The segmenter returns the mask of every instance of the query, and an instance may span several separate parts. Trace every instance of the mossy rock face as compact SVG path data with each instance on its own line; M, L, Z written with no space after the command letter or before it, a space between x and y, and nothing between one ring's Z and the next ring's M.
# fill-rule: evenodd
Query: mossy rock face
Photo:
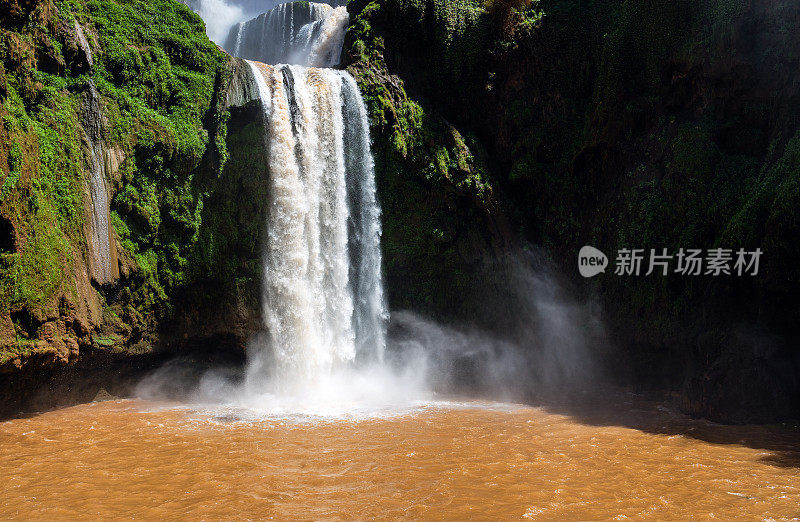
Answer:
M610 254L621 248L762 248L761 274L754 278L621 278L607 274L591 281L573 279L577 293L600 296L618 348L605 361L622 381L682 390L688 412L744 422L747 416L722 406L736 401L771 418L797 414L800 388L798 243L800 191L800 32L800 7L789 0L758 4L741 0L666 1L550 0L507 2L472 0L353 0L343 63L357 80L370 113L384 230L385 273L392 308L412 308L447 320L493 323L483 304L490 281L486 261L527 240L541 246L572 277L578 248L589 243ZM174 0L18 0L0 13L0 366L11 372L29 358L59 364L73 361L78 350L133 352L223 338L238 347L258 323L265 196L262 132L254 106L228 109L225 96L238 66L207 39L201 19ZM104 122L102 140L120 162L108 175L113 236L119 255L119 282L92 286L86 237L87 145L81 131L83 98L96 85ZM740 390L753 390L744 402Z
M180 312L171 321L170 329L176 329L177 337L200 341L222 335L234 335L242 346L250 335L261 327L263 261L262 256L266 231L269 176L264 140L263 110L258 102L252 102L243 107L230 109L226 144L230 154L222 173L211 190L204 204L196 247L189 258L189 284L173 295L173 301Z
M46 0L16 4L1 16L0 88L0 180L3 186L0 207L0 342L10 354L28 341L38 340L41 324L57 321L60 335L77 340L85 350L103 350L131 345L158 344L165 324L182 313L174 297L194 285L202 272L196 268L206 201L219 186L220 175L227 160L225 88L230 76L230 59L206 38L203 21L184 5L170 0L148 1ZM97 137L114 160L106 170L113 240L119 255L119 281L93 287L88 277L87 219L88 145L81 126L86 124L85 93L96 86L101 114L89 115L98 125ZM113 344L92 341L114 338ZM205 259L206 266L223 262Z
M514 241L501 199L492 186L485 149L472 135L465 135L443 118L436 108L407 94L404 81L390 71L384 57L385 22L393 15L395 4L380 2L355 2L350 4L351 22L345 45L347 68L356 79L370 114L379 198L383 213L383 250L388 293L392 309L412 309L450 320L486 321L478 301L485 282L475 277L488 260L501 255Z
M427 128L423 117L451 122L486 167L480 177L504 209L521 238L542 246L572 280L579 294L600 295L617 349L606 357L610 373L627 382L682 391L688 412L741 422L747 416L719 406L749 386L753 387L747 410L774 416L798 415L800 401L800 354L796 327L800 312L797 264L797 182L796 137L800 123L797 32L789 29L800 23L800 6L788 1L756 6L743 0L680 2L542 0L519 6L499 18L491 12L490 2L429 0L356 0L349 5L353 22L347 37L352 72L357 75L373 116L386 210L386 249L402 253L417 240L448 229L429 222L438 214L424 214L408 231L399 225L415 214L411 202L400 208L390 198L415 193L412 183L426 167L412 166L412 150L424 150L432 166L458 163L452 147L444 155L428 142L415 149L410 129ZM658 277L627 279L607 274L589 282L578 277L573 263L579 249L588 243L612 255L620 248L762 248L761 272L756 278ZM446 247L408 253L414 264L433 272ZM441 191L431 191L423 204L435 208ZM460 231L469 230L466 214L456 219ZM485 220L474 228L486 233L491 228ZM773 401L774 389L791 399ZM414 305L413 291L405 302ZM440 236L446 246L451 235Z

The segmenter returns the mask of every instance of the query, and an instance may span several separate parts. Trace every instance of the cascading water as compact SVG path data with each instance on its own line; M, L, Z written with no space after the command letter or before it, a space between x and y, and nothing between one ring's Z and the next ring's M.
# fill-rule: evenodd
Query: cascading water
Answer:
M260 389L268 382L284 391L304 388L358 360L371 363L382 361L385 344L385 326L388 319L381 280L380 223L366 109L354 80L347 72L296 65L271 65L248 61L264 111L265 141L270 171L267 237L264 253L263 319L269 343L256 344L248 374L248 387ZM311 4L308 13L323 12L329 14L295 31L287 14L297 8L273 10L270 34L291 35L272 48L275 56L302 51L310 63L315 63L313 50L343 39L344 26L337 20L338 34L329 34L325 25L337 13L337 9Z
M272 64L284 63L317 67L333 67L339 63L344 34L349 20L349 16L345 7L334 8L327 4L300 2L294 2L280 5L269 11L251 20L237 24L231 30L224 47L233 55L242 58Z
M349 222L350 276L355 302L354 321L357 355L362 361L383 360L383 349L386 343L385 326L388 317L381 277L381 212L377 200L373 157L371 153L368 114L362 98L353 79L343 72L342 96L343 107L345 156L349 206L351 210Z
M241 22L257 16L283 3L283 0L178 0L185 4L202 17L206 24L206 30L210 39L220 45L224 45L232 27ZM334 7L346 5L347 0L318 0Z
M450 330L400 313L391 344L390 357L386 357L388 314L381 277L381 227L367 111L354 80L347 72L313 66L337 63L348 18L344 9L298 2L281 6L232 30L228 48L247 58L258 58L236 73L228 99L233 106L243 106L257 99L263 108L264 144L269 169L266 237L263 254L263 332L251 342L245 387L230 386L226 379L212 374L204 378L196 396L202 400L231 396L236 404L271 414L339 415L343 412L385 411L428 398L431 384L445 390L472 384L506 394L506 384L521 381L530 364L511 334L497 341L488 335ZM550 325L558 314L536 314L536 324ZM537 366L545 373L555 364L543 358ZM557 336L564 331L554 324ZM525 338L539 338L535 332Z

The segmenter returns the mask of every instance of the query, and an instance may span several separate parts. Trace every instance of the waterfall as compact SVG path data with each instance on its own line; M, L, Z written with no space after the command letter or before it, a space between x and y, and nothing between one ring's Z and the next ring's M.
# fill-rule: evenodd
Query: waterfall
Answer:
M380 273L380 214L375 195L374 170L365 108L353 79L346 72L290 65L273 66L248 61L257 85L264 112L265 140L270 172L267 238L264 254L263 317L275 363L277 375L283 384L308 383L356 360L381 360L384 348L386 312ZM259 349L250 376L252 380L261 381L268 353Z
M242 85L242 101L255 92L263 107L264 141L270 175L266 241L263 254L263 319L266 341L253 343L247 383L257 391L268 383L284 390L298 386L304 388L356 363L372 364L383 360L388 316L381 278L380 217L366 108L353 78L346 72L329 69L338 63L349 18L345 8L318 3L296 2L282 5L232 28L225 46L234 56L247 59L252 85Z
M345 7L332 7L326 4L307 2L293 2L279 5L270 11L248 21L237 24L232 28L224 46L232 55L243 58L271 64L283 63L319 67L333 67L339 63L344 36L349 20L349 16Z
M354 81L349 75L343 74L342 94L343 98L344 137L348 200L351 211L349 222L349 244L351 259L351 283L356 304L354 322L358 355L362 358L382 360L385 343L385 325L388 317L381 277L381 213L377 200L373 158L371 153L368 114L362 98Z

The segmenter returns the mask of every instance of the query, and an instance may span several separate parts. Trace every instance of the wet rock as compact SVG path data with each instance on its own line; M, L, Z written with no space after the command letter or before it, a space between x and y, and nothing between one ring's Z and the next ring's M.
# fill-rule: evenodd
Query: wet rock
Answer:
M116 242L113 229L110 225L108 180L114 176L114 170L118 169L120 158L117 150L106 146L104 136L107 123L103 113L100 95L91 79L81 98L81 122L84 133L84 144L87 158L88 184L86 188L87 242L89 249L89 267L92 280L101 285L112 283L119 278Z
M229 86L227 90L227 94L226 103L227 107L243 107L252 102L258 102L260 98L257 85L251 69L244 60L238 59L234 59L231 63L232 72Z
M11 374L16 372L20 370L23 366L22 362L20 358L14 358L0 365L0 374Z
M76 20L74 23L74 25L78 46L82 53L84 61L90 68L93 67L94 63L92 52L82 27Z
M47 322L40 327L38 334L39 339L52 343L54 342L58 335L57 326L54 322Z
M104 123L100 102L100 95L91 79L87 85L86 89L81 96L81 103L82 107L81 114L81 124L90 141L95 142L102 138Z
M117 400L118 398L111 394L104 388L100 388L95 396L91 402L103 402L113 400Z
M94 58L87 38L82 26L76 20L72 25L63 19L59 24L58 29L58 35L63 44L63 53L69 67L75 72L80 73L87 72L94 66Z
M70 337L65 337L65 344L68 350L70 359L76 359L79 355L80 351L79 348L79 344L74 338Z

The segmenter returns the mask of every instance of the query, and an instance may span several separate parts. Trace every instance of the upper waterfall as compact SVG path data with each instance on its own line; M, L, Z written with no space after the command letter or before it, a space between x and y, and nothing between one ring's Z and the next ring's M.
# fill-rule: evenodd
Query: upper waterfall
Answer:
M308 2L293 2L279 5L273 9L251 20L237 24L231 30L223 48L234 56L270 64L282 63L318 67L333 67L339 63L343 41L349 20L349 16L345 7L332 7L328 4Z
M204 19L206 26L206 31L210 39L219 45L223 45L232 27L239 23L250 19L268 11L283 3L283 0L180 0ZM317 0L321 3L325 3L335 7L346 5L346 0Z

